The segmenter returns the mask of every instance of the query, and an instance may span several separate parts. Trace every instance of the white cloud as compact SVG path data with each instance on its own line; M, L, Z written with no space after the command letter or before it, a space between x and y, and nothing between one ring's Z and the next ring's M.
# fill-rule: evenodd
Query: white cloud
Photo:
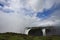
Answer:
M42 11L43 10L44 0L29 0L28 3L32 8L34 11Z
M21 5L20 5L19 1L16 3L15 2L18 0L11 2L10 7L8 7L7 8L5 7L3 8L3 10L0 11L0 32L18 32L19 33L20 32L20 33L23 33L25 27L27 27L30 26L31 23L34 22L35 19L33 19L31 16L28 15L29 16L25 15L26 12L23 12L22 8L24 8L24 7L21 7ZM5 9L6 10L6 9L11 9L15 11L10 13L7 13L3 11ZM15 4L16 4L16 5ZM20 6L19 5L20 5Z
M11 3L9 7L8 6L5 6L2 11L0 11L0 32L18 32L19 33L20 32L20 33L23 33L25 27L40 26L40 25L44 25L44 24L47 25L47 24L54 24L54 22L50 20L49 22L49 19L46 19L45 21L40 21L40 18L37 18L35 14L35 11L32 10L36 9L37 11L40 10L42 8L43 9L43 7L42 6L44 5L43 0L42 0L42 4L38 5L37 4L39 4L40 2L38 2L39 0L37 2L34 0L33 1L32 0L28 0L29 1L25 0L25 2L24 2L24 0L23 1L22 0L12 0ZM15 12L7 13L3 11L4 9L12 9ZM48 8L52 7L50 5L46 4L46 8L48 9ZM22 10L23 8L25 8L30 11L29 12L27 11ZM29 6L29 3L32 7ZM48 0L47 3L49 3L50 4ZM52 17L50 19L54 19ZM58 23L59 21L55 23ZM22 1L21 3L20 1ZM25 2L27 2L26 4ZM26 14L28 14L27 16ZM52 15L55 16L55 15ZM34 8L32 9L32 8ZM31 15L33 15L31 16ZM32 2L31 1L32 1ZM29 2L30 2L30 3ZM36 3L35 3L36 2ZM35 4L36 4L36 5ZM43 5L42 4L43 4ZM39 6L39 7L38 6ZM41 6L41 7L40 7ZM43 10L42 10L43 11ZM60 13L60 12L59 12ZM58 19L57 19L58 20ZM48 22L47 21L48 21Z

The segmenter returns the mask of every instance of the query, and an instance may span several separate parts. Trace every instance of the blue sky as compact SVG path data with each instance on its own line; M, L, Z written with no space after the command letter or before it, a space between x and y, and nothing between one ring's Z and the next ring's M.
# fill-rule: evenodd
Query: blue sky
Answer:
M37 17L42 18L42 19L49 18L51 15L52 14L56 11L60 10L60 4L56 4L56 3L49 9L44 9L43 12L37 12Z
M60 1L58 0L59 1L55 0L10 0L4 1L6 0L0 0L0 32L18 32L23 33L25 27L39 26L43 26L42 25L44 26L51 25L59 25L60 27ZM54 21L53 22L53 20L54 20Z

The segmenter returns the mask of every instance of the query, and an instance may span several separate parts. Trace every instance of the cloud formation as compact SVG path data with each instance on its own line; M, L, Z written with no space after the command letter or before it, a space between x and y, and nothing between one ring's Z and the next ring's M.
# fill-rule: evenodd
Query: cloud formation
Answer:
M57 2L55 0L52 1L52 0L48 0L48 1L45 0L45 1L44 0L38 0L39 1L29 0L29 1L28 0L8 0L8 1L5 1L3 0L3 1L0 1L0 3L3 2L4 5L4 7L2 7L0 8L0 32L17 32L17 33L24 33L24 29L25 27L32 27L32 26L41 26L41 25L44 25L45 26L45 25L55 25L55 24L58 24L59 25L60 22L59 20L60 20L59 16L60 17L59 13L60 13L60 10L57 10L51 14L51 16L50 17L47 17L47 19L45 19L42 21L42 19L37 17L37 15L38 13L37 12L43 12L44 9L46 9L46 10L50 10L51 7L53 6L54 3L56 3L56 5L60 3L58 0ZM42 4L39 3L41 2ZM35 4L37 4L35 5ZM4 2L3 2L4 1ZM57 3L58 2L58 3ZM5 3L5 4L4 3ZM9 4L9 5L8 5ZM1 6L1 5L0 6ZM57 8L58 8L58 7ZM52 10L52 9L51 10Z

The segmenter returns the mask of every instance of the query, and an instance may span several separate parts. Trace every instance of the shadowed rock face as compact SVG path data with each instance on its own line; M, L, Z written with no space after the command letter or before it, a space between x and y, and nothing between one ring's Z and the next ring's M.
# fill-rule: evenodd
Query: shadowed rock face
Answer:
M28 35L37 36L42 36L43 34L41 29L31 29L28 34Z
M32 29L28 31L28 35L37 36L44 36L44 34L47 34L45 36L49 36L56 35L60 35L60 26L53 26L49 27L50 26L46 27L36 27L26 28L28 29ZM45 29L45 31L42 30Z
M37 36L43 36L43 32L41 28L34 28L36 29L31 29L28 33L28 35ZM52 35L53 32L55 32L51 30L53 29L48 29L50 28L46 29L45 33L46 31L46 37L48 35Z

